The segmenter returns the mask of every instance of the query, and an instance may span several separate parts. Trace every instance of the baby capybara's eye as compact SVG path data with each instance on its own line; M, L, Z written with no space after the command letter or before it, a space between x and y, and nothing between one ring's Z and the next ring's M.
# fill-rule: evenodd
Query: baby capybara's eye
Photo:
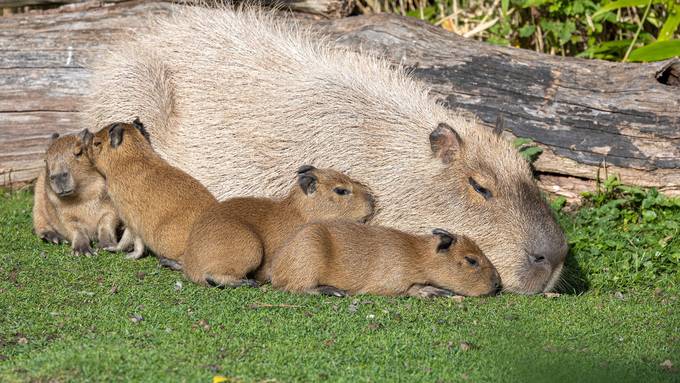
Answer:
M476 259L466 256L465 255L465 260L467 261L470 266L475 267L479 264L478 263Z
M474 179L470 177L469 182L472 187L477 193L481 195L486 199L491 199L492 195L491 191L483 187L477 183Z
M337 187L333 189L334 190L332 191L341 196L349 195L350 193L351 192L347 189L341 187Z

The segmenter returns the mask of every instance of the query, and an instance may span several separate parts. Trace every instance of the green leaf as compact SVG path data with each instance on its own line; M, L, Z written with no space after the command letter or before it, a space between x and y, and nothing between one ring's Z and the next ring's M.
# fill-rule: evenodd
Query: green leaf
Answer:
M539 7L547 3L550 3L550 0L526 0L521 6L523 7L521 8L538 7Z
M672 39L673 35L680 25L680 7L675 6L671 9L668 9L669 16L666 19L659 33L657 41L666 41Z
M661 41L655 42L632 51L629 56L629 61L641 61L645 62L654 61L659 61L673 57L680 56L680 40Z
M536 161L541 153L543 152L543 149L539 147L535 146L531 146L520 150L520 154L530 163L532 163Z
M536 29L535 25L528 24L519 29L519 36L523 38L529 37L529 36L533 35Z
M559 32L559 40L561 45L563 45L567 43L571 38L572 34L576 29L575 23L572 21L568 21L562 25L562 27Z
M520 137L513 140L513 146L516 148L529 144L533 142L533 140L529 138L522 138Z
M606 4L598 9L593 15L593 17L598 16L606 12L622 8L633 7L645 6L649 4L650 0L619 0ZM664 0L652 0L651 3L654 4L662 3Z
M657 217L657 214L652 210L647 210L642 212L642 214L645 221L648 222L654 221Z
M510 0L502 0L501 3L502 17L504 18L507 16L509 5Z
M565 206L567 201L565 197L559 195L556 199L551 202L550 201L550 206L553 211L559 211Z
M610 41L597 44L591 46L586 50L576 55L576 57L594 57L608 53L616 53L622 56L625 51L631 42L630 38L625 40Z

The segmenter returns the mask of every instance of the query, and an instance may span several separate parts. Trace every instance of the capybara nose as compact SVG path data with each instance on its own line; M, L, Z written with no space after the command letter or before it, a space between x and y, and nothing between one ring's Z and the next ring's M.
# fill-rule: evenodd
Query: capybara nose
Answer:
M66 181L68 177L68 173L66 172L61 172L63 173L59 173L51 175L50 178L52 181L60 183Z
M546 258L544 255L538 254L530 254L529 257L529 261L533 264L545 264L546 262Z
M495 295L497 294L501 291L502 287L500 281L496 280L493 285L493 290L491 294L491 295Z

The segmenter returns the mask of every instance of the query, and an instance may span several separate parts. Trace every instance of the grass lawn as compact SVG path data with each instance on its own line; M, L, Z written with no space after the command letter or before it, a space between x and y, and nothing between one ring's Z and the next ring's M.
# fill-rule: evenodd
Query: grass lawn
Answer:
M592 196L587 206L573 213L560 213L560 219L569 236L572 252L561 297L503 295L492 298L467 298L460 302L447 298L428 300L366 296L345 298L291 295L274 291L268 286L258 289L215 290L191 285L177 273L159 267L153 257L133 262L106 251L92 257L73 257L67 245L45 245L31 233L31 195L26 191L0 195L0 381L173 381L210 382L218 374L232 381L516 381L626 381L635 382L680 381L680 200L665 199L652 192L625 188L610 182L604 193Z

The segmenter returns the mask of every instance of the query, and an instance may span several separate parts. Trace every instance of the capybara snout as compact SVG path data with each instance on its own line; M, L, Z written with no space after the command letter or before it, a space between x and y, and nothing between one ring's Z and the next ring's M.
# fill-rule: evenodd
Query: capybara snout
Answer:
M65 197L74 194L75 188L75 183L71 174L68 170L63 170L58 173L50 173L49 178L51 187L56 194L60 197Z

